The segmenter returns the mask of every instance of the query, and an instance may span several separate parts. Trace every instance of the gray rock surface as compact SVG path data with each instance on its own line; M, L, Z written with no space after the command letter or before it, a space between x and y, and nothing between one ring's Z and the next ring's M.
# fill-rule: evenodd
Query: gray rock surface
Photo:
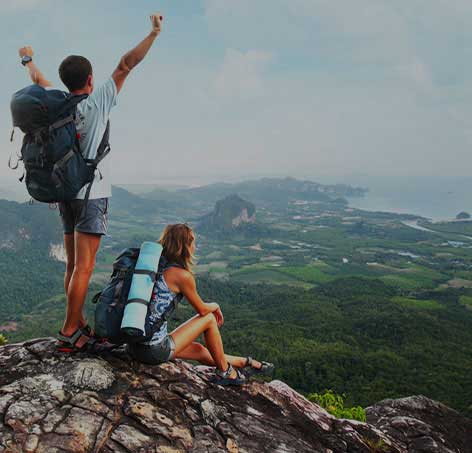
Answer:
M455 411L440 403L423 396L413 396L394 400L388 399L366 409L367 421L377 426L384 432L390 435L404 449L412 453L455 453L459 452L472 453L472 420L463 417Z
M426 399L413 400L413 411L408 413L406 400L383 402L369 410L369 417L375 425L336 419L280 381L265 383L254 381L241 388L226 388L208 383L209 369L178 361L155 366L143 365L132 360L122 349L94 356L83 354L68 355L54 352L55 339L38 339L28 342L0 347L0 452L48 452L144 452L175 453L179 452L282 453L327 452L334 453L350 453L424 451L469 452L467 443L452 443L458 432L463 440L470 436L468 421L444 406ZM439 428L434 423L434 410L439 407L441 416L453 414L457 429L451 437L438 418ZM427 413L429 418L420 418Z

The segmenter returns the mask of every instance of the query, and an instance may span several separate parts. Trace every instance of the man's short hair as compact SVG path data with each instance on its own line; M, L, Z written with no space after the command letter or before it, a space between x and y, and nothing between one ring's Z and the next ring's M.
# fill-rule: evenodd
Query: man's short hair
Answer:
M88 77L92 74L92 66L89 60L81 56L71 55L64 59L59 68L59 72L60 78L66 87L72 92L84 88L87 82Z

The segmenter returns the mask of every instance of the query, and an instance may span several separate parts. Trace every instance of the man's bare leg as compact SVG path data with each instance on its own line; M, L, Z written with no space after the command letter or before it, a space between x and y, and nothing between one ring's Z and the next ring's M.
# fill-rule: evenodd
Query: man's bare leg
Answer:
M74 233L70 234L64 234L64 245L66 256L66 270L64 278L64 286L66 297L68 292L69 283L73 273L75 260L75 248Z
M86 322L83 315L83 308L88 289L89 284L94 268L97 254L101 239L100 235L74 232L75 253L74 268L67 289L67 308L66 319L63 326L62 333L66 336L70 336L80 327Z

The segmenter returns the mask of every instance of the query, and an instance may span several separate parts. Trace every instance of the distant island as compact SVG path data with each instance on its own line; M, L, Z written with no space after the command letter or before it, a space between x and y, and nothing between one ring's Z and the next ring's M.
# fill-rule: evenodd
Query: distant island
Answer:
M467 220L471 218L471 215L467 212L463 211L456 215L456 220Z

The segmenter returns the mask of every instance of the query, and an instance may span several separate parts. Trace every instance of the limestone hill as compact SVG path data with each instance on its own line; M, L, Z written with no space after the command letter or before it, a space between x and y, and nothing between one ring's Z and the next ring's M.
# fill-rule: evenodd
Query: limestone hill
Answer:
M203 217L197 227L198 231L209 233L230 233L236 229L243 227L246 225L251 225L255 223L255 214L256 210L255 205L234 194L216 202L214 211Z

